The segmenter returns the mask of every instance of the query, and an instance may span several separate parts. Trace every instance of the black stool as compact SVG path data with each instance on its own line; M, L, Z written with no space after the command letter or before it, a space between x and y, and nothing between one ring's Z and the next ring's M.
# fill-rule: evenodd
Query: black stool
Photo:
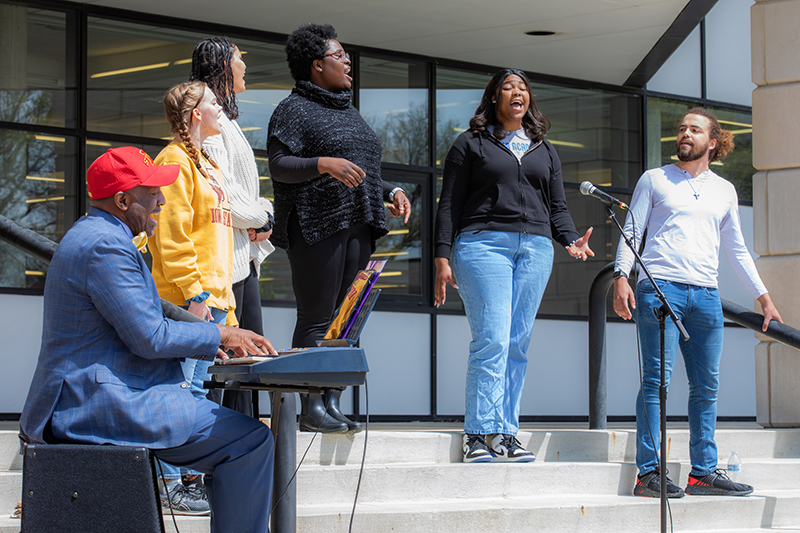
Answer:
M60 444L56 445L29 445L24 449L21 533L60 533L67 531L78 533L106 533L111 532L164 533L159 495L153 455L146 448L103 445L81 445Z

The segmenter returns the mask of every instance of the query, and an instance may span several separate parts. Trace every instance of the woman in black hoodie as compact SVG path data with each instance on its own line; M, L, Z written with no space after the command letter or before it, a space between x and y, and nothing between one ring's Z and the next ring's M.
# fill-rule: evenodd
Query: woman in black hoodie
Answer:
M435 249L435 304L444 304L447 282L459 289L472 333L467 373L463 462L515 461L528 463L536 458L515 439L519 428L519 409L527 363L527 352L535 317L551 272L554 253L551 238L565 247L572 257L583 260L594 255L588 244L591 228L580 238L566 205L559 156L544 136L551 125L534 101L527 76L519 70L507 69L497 73L488 84L469 129L456 139L445 160L442 190L436 220Z

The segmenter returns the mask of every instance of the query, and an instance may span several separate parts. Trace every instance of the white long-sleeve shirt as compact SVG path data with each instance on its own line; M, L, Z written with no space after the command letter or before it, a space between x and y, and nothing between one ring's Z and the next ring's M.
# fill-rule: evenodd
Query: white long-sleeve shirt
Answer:
M250 261L254 262L257 271L264 258L274 251L273 245L267 240L259 242L251 242L247 232L247 228L261 228L267 221L267 211L274 212L270 201L259 196L259 177L253 151L236 121L230 120L221 112L219 120L221 134L208 137L203 146L211 158L218 164L224 175L230 200L234 242L233 284L244 279L250 274Z
M718 282L719 249L721 244L736 274L756 299L767 292L743 239L738 210L738 198L733 185L710 170L694 177L676 165L669 165L645 172L636 185L624 229L625 235L632 238L635 223L635 244L638 248L644 228L648 230L642 258L654 278L663 279L698 286L717 288ZM616 258L616 269L628 274L632 269L635 259L621 237Z

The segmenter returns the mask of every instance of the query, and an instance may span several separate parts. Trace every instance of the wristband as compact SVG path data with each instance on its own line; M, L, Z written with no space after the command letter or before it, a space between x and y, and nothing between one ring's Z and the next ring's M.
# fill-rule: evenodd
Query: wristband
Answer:
M204 291L199 294L188 300L185 301L187 305L193 302L198 303L202 303L210 297L210 293L208 291Z
M390 190L388 197L390 202L393 202L395 194L399 191L405 193L405 191L400 187L395 187L391 192Z
M266 224L260 228L255 229L256 234L257 233L262 233L267 232L273 229L274 223L274 217L272 213L268 212L267 211L268 216L268 220Z

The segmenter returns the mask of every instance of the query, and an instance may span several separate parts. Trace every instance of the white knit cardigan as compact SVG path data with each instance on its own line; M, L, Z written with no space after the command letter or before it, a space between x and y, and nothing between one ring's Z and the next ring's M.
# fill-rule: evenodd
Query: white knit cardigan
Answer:
M232 218L234 245L233 284L247 278L250 272L249 264L252 260L258 272L261 263L274 249L273 245L267 240L256 243L249 240L247 228L260 228L268 221L267 212L273 213L273 207L270 201L259 196L259 177L253 151L236 121L229 119L221 112L219 122L221 129L221 134L208 137L203 146L211 158L218 164L224 175L230 199Z

